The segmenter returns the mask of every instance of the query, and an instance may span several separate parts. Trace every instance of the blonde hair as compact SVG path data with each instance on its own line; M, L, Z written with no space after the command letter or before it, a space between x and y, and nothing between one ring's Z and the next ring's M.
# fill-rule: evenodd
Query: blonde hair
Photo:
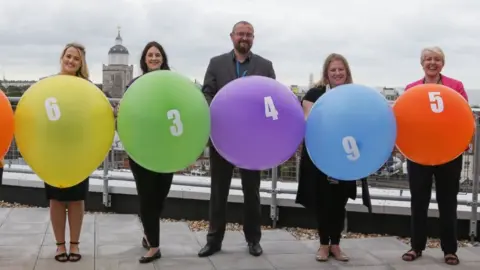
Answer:
M353 83L353 80L350 67L347 60L346 59L343 55L335 53L333 53L326 57L323 65L323 69L321 79L313 86L318 87L324 87L329 84L328 77L328 70L329 66L332 62L337 60L342 62L344 64L346 71L347 78L345 83Z
M443 51L440 47L436 46L431 46L433 47L427 47L423 49L422 48L420 59L420 63L423 64L423 62L425 59L425 54L430 53L438 54L441 58L444 65L445 63L445 55Z
M83 45L78 43L72 42L73 43L68 43L64 48L60 58L62 60L65 54L67 49L71 47L75 48L79 52L81 63L80 67L76 74L76 76L89 80L89 73L88 66L86 60L86 51L84 46Z

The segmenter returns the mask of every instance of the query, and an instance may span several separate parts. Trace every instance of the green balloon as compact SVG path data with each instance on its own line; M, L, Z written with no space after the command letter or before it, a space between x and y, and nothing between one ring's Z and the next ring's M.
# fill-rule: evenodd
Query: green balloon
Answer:
M194 163L203 152L210 136L210 112L208 104L199 88L189 79L175 72L166 70L160 70L145 74L136 80L129 88L122 99L118 110L117 127L119 137L128 155L138 164L151 171L166 173L179 171Z

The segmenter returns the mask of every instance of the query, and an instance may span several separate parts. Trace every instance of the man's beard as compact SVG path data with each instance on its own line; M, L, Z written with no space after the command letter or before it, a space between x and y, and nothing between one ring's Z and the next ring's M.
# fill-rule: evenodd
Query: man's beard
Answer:
M249 45L247 46L246 47L241 45L241 43L245 43L246 42L240 42L235 45L235 48L239 53L244 54L248 53L250 51L251 45L252 44L246 43L247 44Z

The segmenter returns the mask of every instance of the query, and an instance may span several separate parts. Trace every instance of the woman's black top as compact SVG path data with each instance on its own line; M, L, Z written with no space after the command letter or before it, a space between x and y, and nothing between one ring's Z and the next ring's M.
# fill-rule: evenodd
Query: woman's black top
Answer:
M356 181L336 181L325 174L316 167L312 161L306 150L305 142L303 141L300 161L298 189L297 193L296 202L307 208L317 209L318 199L323 196L331 196L330 188L333 184L342 186L345 196L352 199L356 199L357 195L357 190ZM326 91L326 87L314 87L307 92L302 101L308 101L315 103ZM367 178L362 178L362 195L363 203L368 209L371 214L371 202L368 187Z

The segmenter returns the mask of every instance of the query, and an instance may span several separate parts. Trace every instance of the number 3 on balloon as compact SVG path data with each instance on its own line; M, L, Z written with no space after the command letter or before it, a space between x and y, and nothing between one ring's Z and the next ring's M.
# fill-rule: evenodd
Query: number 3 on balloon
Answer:
M47 116L50 121L56 121L60 119L61 115L60 109L57 103L57 102L56 98L52 97L50 97L46 99L44 104L45 106Z
M169 120L172 120L173 124L174 125L170 127L170 131L173 136L178 136L182 135L183 131L183 124L181 120L180 113L178 110L174 109L167 111L167 116Z
M272 98L271 96L266 96L268 97L264 97L265 112L265 116L268 118L269 117L273 119L274 120L278 120L278 111L277 111Z
M351 136L347 136L343 138L342 142L344 150L347 154L347 158L352 161L353 161L357 160L360 156L360 152L357 145L355 138Z
M428 92L431 110L435 113L439 113L443 112L444 109L444 105L443 100L440 94L440 92Z

